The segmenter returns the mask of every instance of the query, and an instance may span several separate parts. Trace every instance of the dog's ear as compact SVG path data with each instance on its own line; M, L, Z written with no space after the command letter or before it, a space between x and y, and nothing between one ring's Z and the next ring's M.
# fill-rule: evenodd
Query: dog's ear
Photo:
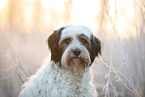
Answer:
M92 34L91 39L91 55L90 53L91 57L91 62L92 64L96 56L102 55L101 54L101 48L102 44L100 40L94 36Z
M54 60L52 61L57 62L61 60L61 57L59 49L59 42L61 34L61 31L66 28L63 27L55 31L54 32L52 35L51 34L47 40L47 42L51 52L51 60Z

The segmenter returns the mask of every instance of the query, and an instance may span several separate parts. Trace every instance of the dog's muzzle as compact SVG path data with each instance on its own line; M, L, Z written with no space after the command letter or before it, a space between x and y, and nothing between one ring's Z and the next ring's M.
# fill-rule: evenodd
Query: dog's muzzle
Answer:
M79 48L75 48L71 49L70 53L69 51L67 55L67 59L66 62L67 60L66 64L67 62L67 67L72 68L76 68L83 69L87 67L88 65L89 67L90 60L88 54L86 54L84 50Z
M73 62L74 64L78 64L82 63L83 65L83 59L81 57L81 52L82 52L79 48L75 48L77 49L74 49L71 51L70 62L74 61Z
M76 58L81 54L81 50L77 48L75 49L73 49L72 52L75 58L76 56Z

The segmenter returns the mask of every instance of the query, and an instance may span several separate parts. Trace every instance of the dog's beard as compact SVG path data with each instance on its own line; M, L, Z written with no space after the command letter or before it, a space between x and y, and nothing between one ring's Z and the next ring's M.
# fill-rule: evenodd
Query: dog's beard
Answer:
M67 61L69 61L65 63L67 63L69 68L72 68L76 70L82 70L88 66L88 64L87 60L84 59L86 58L69 58L69 56Z
M71 51L73 49L69 48L65 50L62 56L61 63L62 66L69 69L76 71L78 71L83 70L89 66L91 62L90 59L89 53L87 49L84 48L83 50L82 48L82 52L80 56L78 57L72 56Z

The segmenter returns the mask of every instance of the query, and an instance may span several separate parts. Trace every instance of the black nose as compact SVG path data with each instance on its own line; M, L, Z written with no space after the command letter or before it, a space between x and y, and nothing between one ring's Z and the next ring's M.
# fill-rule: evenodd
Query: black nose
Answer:
M75 56L79 56L81 54L81 50L79 49L76 49L72 50L72 51Z

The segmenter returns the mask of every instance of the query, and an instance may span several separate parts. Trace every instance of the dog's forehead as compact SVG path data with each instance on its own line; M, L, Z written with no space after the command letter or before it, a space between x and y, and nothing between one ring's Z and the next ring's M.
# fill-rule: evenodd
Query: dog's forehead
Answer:
M83 26L74 26L76 27L70 26L72 27L67 27L63 30L61 35L61 39L67 37L75 37L80 35L83 34L89 38L89 40L92 34L93 34L92 31L87 28Z

